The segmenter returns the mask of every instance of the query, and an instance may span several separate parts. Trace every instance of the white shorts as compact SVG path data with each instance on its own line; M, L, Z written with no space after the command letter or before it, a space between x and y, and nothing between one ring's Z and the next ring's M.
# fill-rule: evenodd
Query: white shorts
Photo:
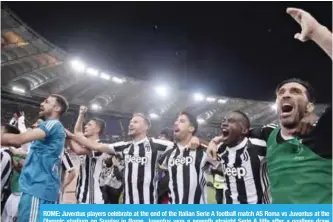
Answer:
M22 193L12 193L9 197L5 205L2 215L2 222L13 222L17 221L18 213L18 208L21 196Z

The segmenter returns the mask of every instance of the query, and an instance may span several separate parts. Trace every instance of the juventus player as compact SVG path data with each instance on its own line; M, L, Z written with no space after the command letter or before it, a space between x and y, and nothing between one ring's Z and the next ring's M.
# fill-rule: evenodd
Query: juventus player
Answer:
M325 204L332 203L332 126L332 110L331 106L323 113L319 120L314 113L314 94L311 85L299 79L290 79L280 83L276 90L276 94L277 110L279 117L280 126L275 128L266 127L255 129L251 132L251 136L260 138L267 141L267 162L272 200L273 204ZM302 31L296 34L295 38L303 42L308 40L312 40L327 54L332 58L332 33L325 27L320 24L307 12L303 10L294 8L288 8L287 12L301 25ZM214 152L214 148L210 151Z
M1 214L2 212L6 202L10 195L10 188L9 190L10 182L10 178L12 174L13 170L13 164L14 166L12 155L13 157L13 155L9 147L2 146L0 150L1 158L1 163L0 173L1 179L1 191L0 189L1 195ZM1 126L1 133L7 133L20 134L20 132L18 128L9 124L5 124Z
M203 168L205 165L205 153L206 147L199 145L198 149L192 150L186 149L185 147L198 130L198 123L195 117L186 112L182 112L179 116L174 125L174 137L176 144L174 147L166 152L159 161L159 167L162 169L167 171L170 176L169 183L169 189L171 193L169 200L169 204L203 204L207 203L207 198L206 173L204 173Z
M95 141L90 140L79 134L73 134L66 130L67 136L88 149L100 152L105 152L111 154L119 154L125 159L124 174L124 204L157 204L157 189L156 185L157 179L157 161L165 151L172 148L174 144L169 141L161 140L147 137L147 132L150 127L150 122L148 118L142 114L137 114L133 115L129 125L129 130L128 135L134 139L128 142L123 142L125 141L109 144L98 143ZM198 139L194 138L191 142L192 146L197 147Z
M76 196L78 203L87 204L100 204L104 203L100 187L99 180L102 168L103 157L102 152L91 151L82 147L76 143L70 142L70 147L77 155L81 155L80 158L80 167L78 179L77 181ZM105 123L103 120L95 118L88 121L84 128L84 132L82 132L82 128L84 119L84 116L88 110L86 106L81 106L79 112L78 118L74 128L74 132L81 135L85 137L89 140L99 142L100 135L102 135L105 127Z
M54 204L58 197L58 192L60 188L60 179L58 170L61 164L60 157L63 151L66 136L64 130L64 128L59 119L68 109L68 103L66 99L59 95L53 94L49 96L41 103L39 115L46 117L46 121L40 124L37 128L18 135L14 134L2 134L1 143L3 145L10 145L18 147L29 142L33 142L30 148L30 151L24 163L24 166L20 176L20 189L22 193L19 205L18 220L24 222L29 221L38 221L39 216L39 208L41 204Z
M222 135L213 139L209 144L209 150L218 150L218 157L214 168L223 172L226 186L224 190L224 203L229 204L255 204L270 203L270 199L268 191L268 185L266 165L264 161L264 158L266 154L266 142L258 139L247 138L250 126L250 122L246 114L240 111L233 111L225 117L221 125L222 131ZM219 142L223 142L223 144L218 145Z

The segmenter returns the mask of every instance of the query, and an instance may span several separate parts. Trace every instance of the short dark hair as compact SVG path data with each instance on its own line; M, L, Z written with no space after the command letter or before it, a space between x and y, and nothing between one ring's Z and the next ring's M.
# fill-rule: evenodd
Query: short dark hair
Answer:
M66 98L58 94L51 94L50 97L56 98L56 102L60 105L61 108L60 115L62 115L67 112L67 111L69 107L68 100L67 102Z
M16 134L20 134L20 130L16 127L12 125L8 124L4 124L3 126L4 128L7 133Z
M139 116L143 118L145 122L148 126L149 129L151 126L151 122L149 118L143 114L141 113L135 113L134 112L133 117L135 116Z
M173 130L169 128L165 128L161 131L160 135L164 135L166 138L167 139L171 141L173 141Z
M244 120L244 123L247 129L251 128L250 127L250 120L247 115L243 112L239 110L235 110L231 112L236 113L242 116Z
M198 122L196 117L192 114L186 111L184 111L180 113L180 115L184 115L187 116L192 127L194 127L193 135L195 135L197 133L198 127Z
M315 93L313 87L307 82L297 78L291 78L283 81L277 86L276 91L276 92L284 85L288 83L296 83L300 84L306 88L306 92L308 100L312 103L315 103Z
M100 128L100 130L99 135L101 136L103 134L106 127L106 125L105 121L99 118L92 118L91 121L94 121Z

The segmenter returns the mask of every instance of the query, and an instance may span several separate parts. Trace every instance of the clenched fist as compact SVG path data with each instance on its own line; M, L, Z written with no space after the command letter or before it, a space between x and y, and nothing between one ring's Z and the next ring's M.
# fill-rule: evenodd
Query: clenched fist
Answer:
M80 114L84 114L88 111L88 107L84 106L80 106L79 114L80 112Z

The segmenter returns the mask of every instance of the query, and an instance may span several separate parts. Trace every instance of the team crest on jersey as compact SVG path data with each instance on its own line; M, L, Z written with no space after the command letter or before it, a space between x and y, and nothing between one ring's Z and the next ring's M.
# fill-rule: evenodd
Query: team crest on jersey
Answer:
M241 154L241 159L244 161L248 161L249 159L248 153L246 152L245 152Z
M149 142L148 141L144 143L144 147L146 152L151 152L151 147Z

